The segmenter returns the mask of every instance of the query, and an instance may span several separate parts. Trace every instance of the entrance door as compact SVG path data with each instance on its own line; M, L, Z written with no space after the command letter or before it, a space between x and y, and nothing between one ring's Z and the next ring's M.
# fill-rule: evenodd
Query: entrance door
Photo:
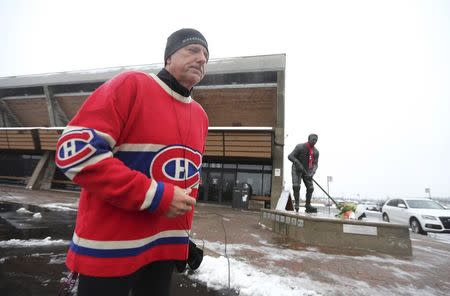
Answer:
M222 181L223 179L222 194L222 198L221 202L224 203L232 203L233 188L235 184L236 176L235 172L225 172L224 171Z
M213 171L208 172L207 193L206 200L208 201L219 202L221 201L222 185L221 172Z

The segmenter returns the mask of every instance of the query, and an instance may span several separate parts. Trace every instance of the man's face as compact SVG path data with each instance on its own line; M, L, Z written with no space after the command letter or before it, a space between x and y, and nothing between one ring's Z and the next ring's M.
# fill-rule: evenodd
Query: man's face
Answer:
M308 140L309 143L311 147L314 147L317 142L318 138L316 137L310 137Z
M178 50L167 59L167 63L165 67L177 80L179 83L188 89L190 89L197 84L202 80L205 74L205 66L209 58L207 49L201 45L197 44L190 44Z

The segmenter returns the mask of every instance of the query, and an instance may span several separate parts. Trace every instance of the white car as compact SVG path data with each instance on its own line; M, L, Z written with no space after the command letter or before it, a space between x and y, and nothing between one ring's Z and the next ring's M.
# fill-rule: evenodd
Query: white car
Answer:
M450 232L450 210L446 208L437 202L430 199L420 198L405 198L403 199L390 199L382 206L382 215L383 221L407 225L410 225L412 231L416 233L426 234L428 232Z

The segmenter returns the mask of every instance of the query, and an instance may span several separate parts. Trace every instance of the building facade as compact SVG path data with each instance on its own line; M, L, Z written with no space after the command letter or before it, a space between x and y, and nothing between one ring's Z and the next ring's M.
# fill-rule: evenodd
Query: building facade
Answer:
M233 191L236 184L245 183L250 185L255 199L270 201L273 208L282 190L283 176L285 54L256 56L210 60L207 66L207 74L201 83L193 90L192 97L202 105L209 117L210 125L201 174L202 178L199 194L200 201L224 204L231 204ZM57 140L64 127L76 113L84 101L98 86L118 73L128 70L136 70L155 74L163 67L162 63L138 66L101 69L95 70L0 78L0 183L5 183L25 186L30 189L79 189L56 169L53 160Z

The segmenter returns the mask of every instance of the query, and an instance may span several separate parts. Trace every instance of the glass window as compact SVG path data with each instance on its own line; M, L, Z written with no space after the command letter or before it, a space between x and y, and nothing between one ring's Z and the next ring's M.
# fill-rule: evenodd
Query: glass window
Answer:
M398 200L398 202L397 206L402 205L404 205L406 208L406 205L404 201L402 200Z
M263 168L263 166L261 165L256 165L242 164L238 164L238 169L255 170L261 171Z
M231 202L232 198L233 188L238 183L245 183L250 185L253 195L271 196L272 176L273 167L269 164L256 164L246 163L242 164L236 163L222 163L215 161L211 161L203 163L201 173L201 182L199 190L199 200L210 201L214 202L227 203Z
M425 209L439 209L444 210L445 208L438 203L432 200L407 200L408 205L412 208Z
M389 206L397 206L398 202L398 201L399 200L395 199L390 201L386 204Z
M237 181L239 181L239 183L245 183L249 184L252 188L252 191L253 195L262 195L262 174L258 173L257 173L238 172L237 175Z
M235 169L237 165L235 164L223 164L223 167L226 168L231 169Z
M199 187L199 191L197 197L200 200L205 200L206 197L204 196L205 188L205 183L207 176L207 169L203 169L205 170L201 170L200 175L201 173L201 177Z
M262 195L269 196L271 195L271 180L272 182L271 174L264 174L263 177L263 190Z
M270 171L271 173L272 169L272 166L270 165L264 165L264 166L263 170L266 171Z
M8 176L27 177L31 176L34 170L38 163L41 156L37 154L34 158L33 155L26 154L6 153L0 153L0 164L1 162L0 170L0 175L4 176Z

